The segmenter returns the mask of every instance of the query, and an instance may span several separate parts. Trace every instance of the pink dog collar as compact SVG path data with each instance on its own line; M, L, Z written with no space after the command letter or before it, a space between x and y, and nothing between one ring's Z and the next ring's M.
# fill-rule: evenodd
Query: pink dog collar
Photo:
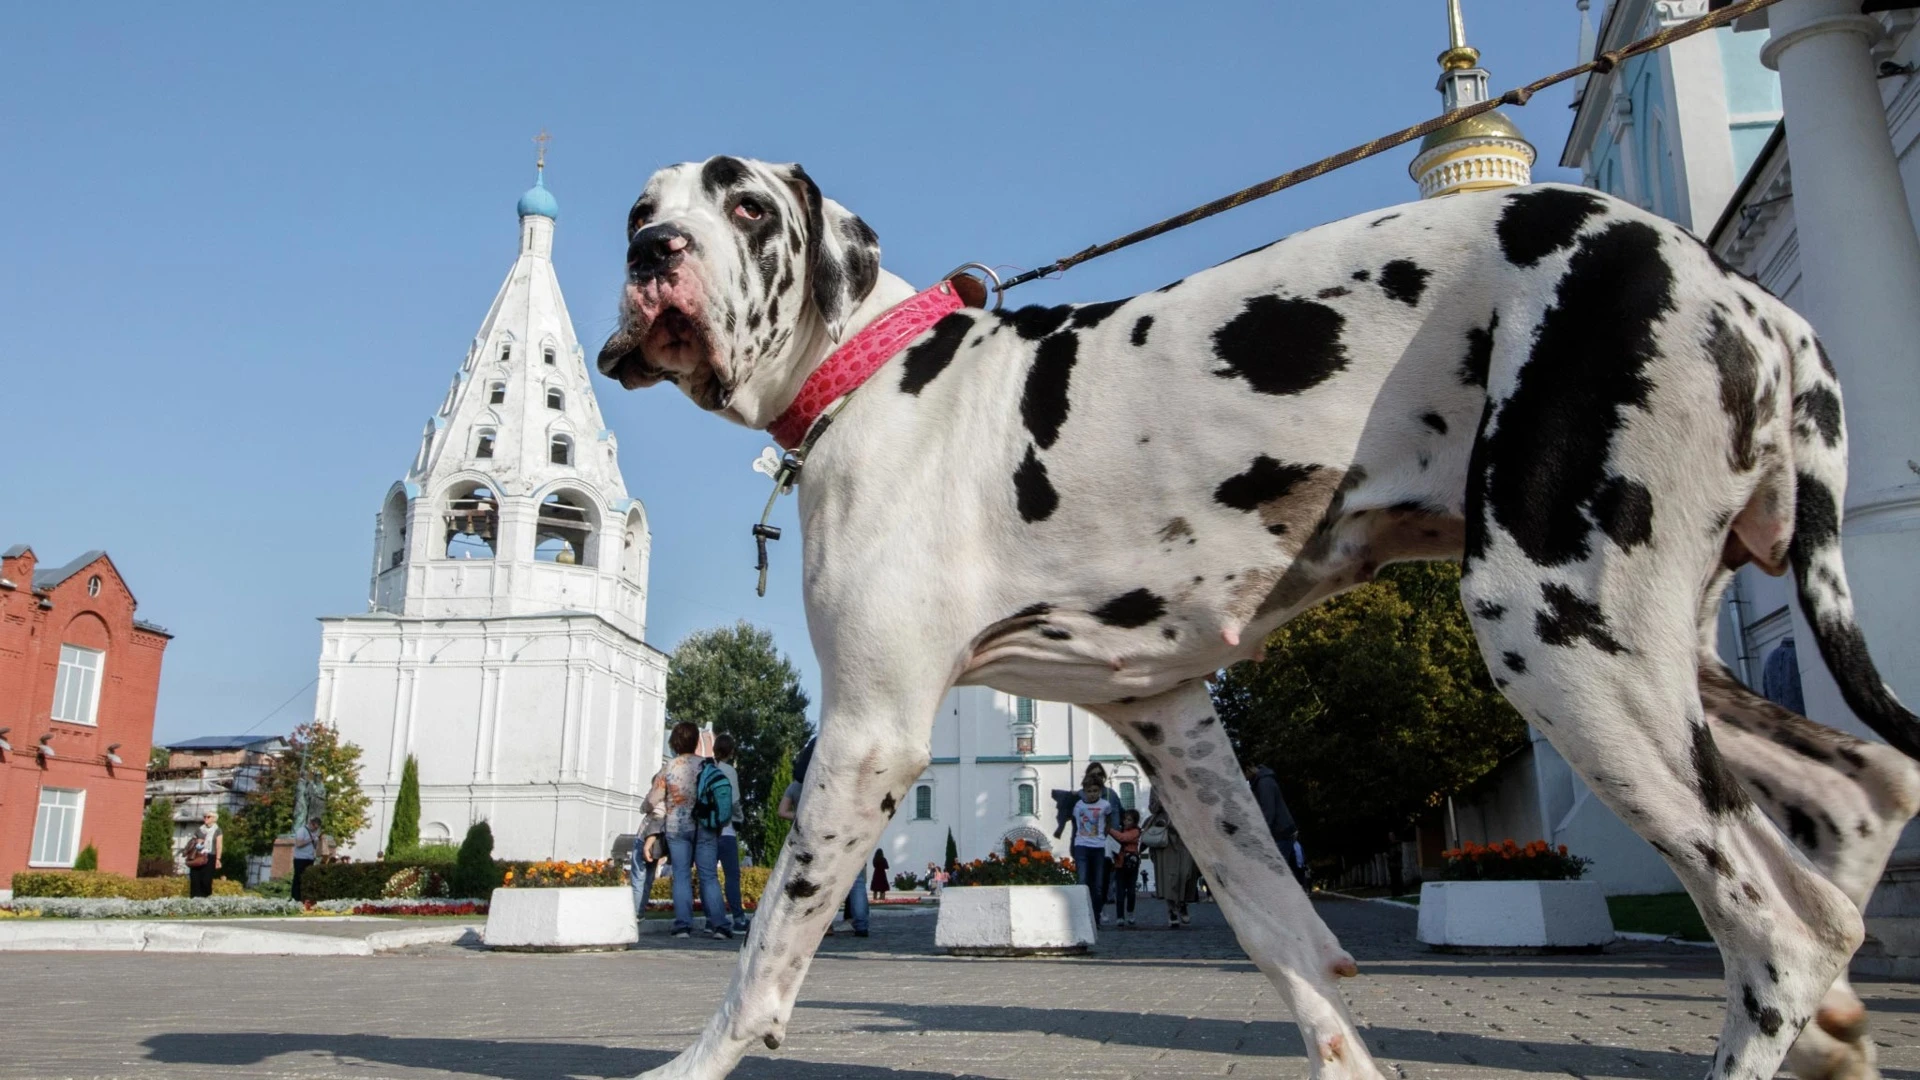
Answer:
M947 315L966 305L951 281L944 281L894 306L842 344L805 381L799 393L787 410L768 427L768 432L782 448L793 449L801 443L828 406L859 387L910 342Z

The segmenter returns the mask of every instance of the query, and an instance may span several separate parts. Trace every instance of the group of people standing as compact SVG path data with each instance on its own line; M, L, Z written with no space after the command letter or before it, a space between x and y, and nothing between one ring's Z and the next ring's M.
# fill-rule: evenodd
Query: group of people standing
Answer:
M628 870L637 918L643 915L662 861L671 866L671 892L674 912L673 937L690 938L693 932L692 897L696 873L706 922L704 935L727 940L749 928L742 904L737 826L741 816L740 781L733 761L737 748L732 736L724 733L714 737L711 756L699 756L700 730L684 720L673 727L667 740L673 757L657 774L642 805L643 823L630 855Z

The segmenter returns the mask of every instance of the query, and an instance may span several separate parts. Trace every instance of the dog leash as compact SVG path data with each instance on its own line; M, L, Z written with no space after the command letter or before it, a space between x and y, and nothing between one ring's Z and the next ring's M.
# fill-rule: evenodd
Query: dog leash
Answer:
M1524 107L1536 92L1590 72L1609 73L1626 60L1659 50L1696 34L1721 27L1780 2L1776 0L1740 0L1600 55L1592 60L1504 92L1500 96L1457 109L1317 161L1100 244L1088 248L1002 281L993 270L980 263L967 263L941 280L949 280L977 269L989 284L995 311L1001 307L1006 290L1048 276L1303 183L1463 121L1505 106ZM754 463L754 469L772 478L774 486L759 521L752 528L757 550L757 595L764 597L769 564L767 542L780 540L781 529L768 523L777 498L794 490L809 452L859 387L855 386L829 407L808 431L798 447L783 454L768 446Z
M1659 50L1695 34L1727 25L1740 18L1774 5L1780 0L1741 0L1598 56L1585 63L1507 91L1498 97L1457 109L1246 188L1177 215L1014 276L1003 283L995 282L996 296L1016 286L1063 271L1090 260L1158 236L1297 185L1505 105L1523 107L1536 92L1590 72L1608 73L1627 59Z

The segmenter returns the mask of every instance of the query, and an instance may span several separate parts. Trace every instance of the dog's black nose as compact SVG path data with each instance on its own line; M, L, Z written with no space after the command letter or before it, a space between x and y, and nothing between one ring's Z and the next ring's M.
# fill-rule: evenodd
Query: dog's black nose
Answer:
M669 224L656 224L644 228L634 235L627 252L627 261L630 277L641 279L660 275L672 271L692 245L692 237L677 226Z

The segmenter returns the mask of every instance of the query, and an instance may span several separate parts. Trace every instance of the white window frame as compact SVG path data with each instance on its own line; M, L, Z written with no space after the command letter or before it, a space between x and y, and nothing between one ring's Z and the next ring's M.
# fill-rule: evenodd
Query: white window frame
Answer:
M1038 817L1038 786L1033 780L1023 778L1015 785L1015 817ZM1028 793L1026 798L1027 804L1024 808L1020 804L1022 791Z
M80 841L85 810L86 790L41 787L28 863L29 867L69 868L74 864L81 845ZM62 852L49 852L44 850L47 839L49 796L75 796L71 805L57 801L50 806L61 813L63 820L62 829L69 825L65 820L71 811L70 826L72 832L62 835L66 850ZM45 859L40 856L54 854L57 858Z
M104 680L104 651L83 646L62 643L53 701L50 713L52 720L97 727L101 685ZM90 667L79 660L85 655L95 659Z
M920 781L914 785L914 813L911 820L918 821L936 821L936 814L935 795L932 782L927 781ZM924 817L920 813L920 794L923 789L926 793L926 813Z

